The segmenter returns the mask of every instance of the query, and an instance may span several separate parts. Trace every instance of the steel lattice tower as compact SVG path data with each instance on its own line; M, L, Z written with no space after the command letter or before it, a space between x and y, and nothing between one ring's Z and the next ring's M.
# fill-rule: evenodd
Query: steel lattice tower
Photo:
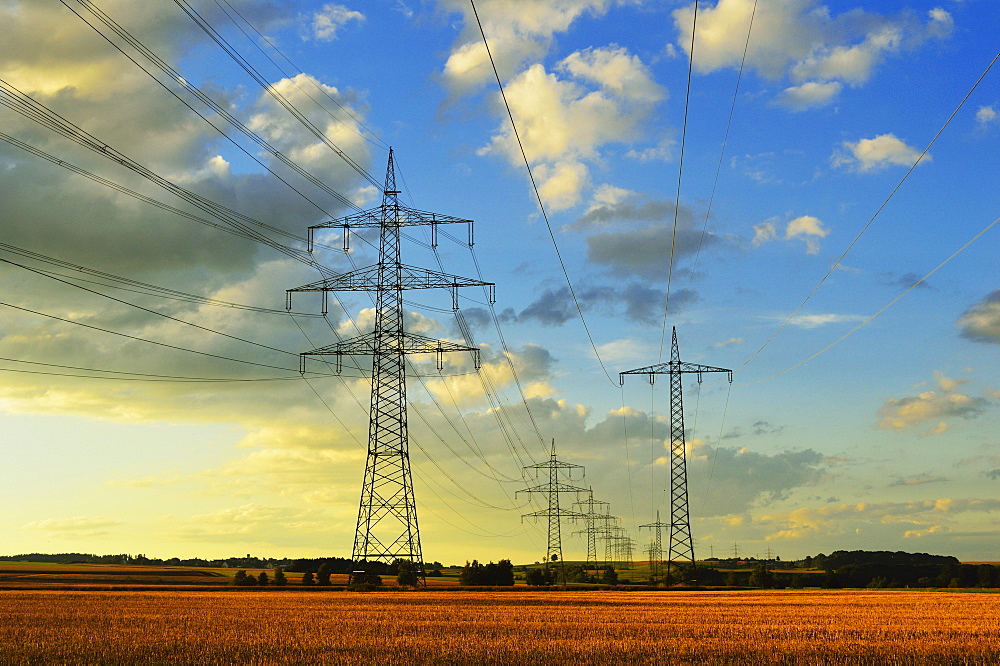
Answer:
M594 500L592 489L588 489L588 499L575 502L574 506L578 505L586 507L586 511L581 513L580 518L585 521L585 529L573 534L583 533L587 539L587 557L586 568L597 569L597 540L600 529L596 522L611 518L607 514L595 511L595 507L600 506L610 507L609 502Z
M405 354L435 353L441 370L444 352L468 351L473 353L477 369L479 364L478 349L406 332L403 323L403 290L445 288L452 290L452 308L457 309L457 288L469 286L488 286L491 303L493 299L493 284L406 265L400 262L400 237L402 227L425 225L431 226L432 245L436 243L436 224L468 223L471 246L471 220L417 210L399 203L396 184L393 152L390 148L383 197L380 206L309 228L309 248L311 252L315 229L342 229L346 252L351 228L377 228L379 232L379 259L376 265L329 277L288 291L286 305L291 308L291 292L322 291L324 314L326 309L326 293L332 291L367 291L376 293L375 327L373 332L300 354L300 370L304 372L307 356L335 355L337 371L341 369L343 356L372 356L372 374L368 450L352 555L356 563L379 561L391 564L396 558L414 561L423 579L424 567L412 481L408 444Z
M573 469L583 469L583 466L559 461L556 456L555 439L551 445L550 460L523 468L527 469L548 470L548 482L521 490L516 493L543 493L547 495L547 508L539 511L523 515L522 519L526 517L539 518L545 516L548 520L548 532L546 556L545 561L550 563L555 555L561 570L563 567L563 554L561 540L561 517L581 518L584 514L574 511L560 508L559 493L583 493L589 491L585 488L578 487L560 482L559 478L562 471L571 477Z
M624 383L624 375L647 375L651 384L655 381L655 376L665 374L670 375L670 433L671 437L670 454L670 493L671 505L669 546L667 556L667 577L669 580L671 564L675 562L688 561L694 568L695 560L690 528L686 460L686 446L683 409L682 378L683 374L697 374L699 384L704 373L726 372L731 383L733 370L704 365L681 362L675 326L672 332L671 357L670 362L627 371L620 373L620 383Z
M662 528L670 527L669 523L661 522L659 509L656 513L656 521L653 523L639 526L640 529L646 528L650 529L653 534L653 539L649 549L650 558L651 578L654 581L658 579L660 570L662 566L663 553L662 546Z

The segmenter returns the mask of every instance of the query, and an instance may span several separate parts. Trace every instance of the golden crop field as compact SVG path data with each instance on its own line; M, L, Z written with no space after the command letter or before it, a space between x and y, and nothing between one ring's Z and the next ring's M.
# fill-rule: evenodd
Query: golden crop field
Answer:
M946 663L979 664L1000 663L1000 594L899 591L711 592L395 592L368 594L339 591L257 590L232 589L208 592L186 591L138 592L0 590L0 663L130 664L135 663L307 663L358 664L474 663L718 663L739 664Z

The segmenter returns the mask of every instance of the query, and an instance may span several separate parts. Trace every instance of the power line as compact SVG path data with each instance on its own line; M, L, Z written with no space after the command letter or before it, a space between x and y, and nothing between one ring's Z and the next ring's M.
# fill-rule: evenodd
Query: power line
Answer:
M988 74L1000 56L998 52L972 86L935 134L927 145L852 241L800 304L774 332L736 371L740 371L755 359L795 317L841 263L884 209L927 154L930 149L942 134ZM973 240L983 233L982 231ZM987 229L994 225L990 224ZM945 262L950 261L951 257Z
M388 151L389 145L352 113L350 109L342 104L333 96L328 93L323 86L319 85L291 60L265 35L261 32L227 0L223 0L228 10L220 4L218 0L214 0L216 5L228 16L233 23L261 53L266 58L288 79L294 82L297 88L332 118L367 141ZM298 85L293 76L289 74L273 59L266 52L240 25L231 15L230 10L264 42L299 74L306 75L315 88L369 134L373 139L358 131L354 127L340 119Z
M741 385L749 385L771 380L803 365L826 352L869 323L878 316L924 282L945 265L1000 222L1000 217L990 223L933 269L922 277L914 282L905 290L881 308L843 335L814 354L783 370L770 376L755 381L737 383Z
M379 181L341 149L319 128L303 114L256 70L243 56L238 53L226 39L219 34L211 24L184 0L173 0L176 4L252 78L277 102L318 139L328 147L360 175L378 190L382 192L382 185Z
M745 43L728 118L725 132L711 192L706 209L705 218L700 237L698 248L696 252L689 278L689 286L698 266L719 180L730 133L739 91L745 66L758 0L754 0L748 25Z
M693 68L693 62L698 10L699 2L695 0L694 5L691 41L689 51L689 58L680 150L676 186L675 201L667 276L667 283L659 353L659 359L662 360L666 338L667 318L669 309L670 295L674 262L680 205L680 197L689 108Z
M192 192L166 179L70 122L55 112L33 99L0 78L0 104L70 140L127 168L239 231L243 235L317 269L322 273L325 269L316 263L308 252L287 247L254 230L253 226L284 235L284 231L259 221Z
M81 5L124 41L142 54L145 58L187 91L208 106L267 152L342 204L355 210L359 207L345 196L330 187L279 151L235 117L229 111L193 85L175 69L149 49L126 30L88 0L76 0ZM106 40L111 45L185 106L200 117L247 156L323 213L330 216L328 212L276 173L258 158L237 143L204 115L183 99L106 35L96 26L68 5L66 0L59 1Z
M509 104L481 22L473 0L469 0L488 56L490 61L507 114L510 121L512 130L525 164L528 176L554 249L560 266L579 317L597 360L609 381L615 383L604 363L585 318L560 250L550 221L535 180Z

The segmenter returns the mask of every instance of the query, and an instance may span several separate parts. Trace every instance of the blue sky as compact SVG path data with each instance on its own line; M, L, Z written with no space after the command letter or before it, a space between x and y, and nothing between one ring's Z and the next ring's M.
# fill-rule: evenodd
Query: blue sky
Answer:
M457 354L440 375L419 358L409 387L412 460L425 558L536 560L545 550L545 527L520 518L540 506L514 491L536 482L520 468L541 460L554 437L562 459L587 467L584 479L643 547L655 510L666 511L667 381L617 383L618 372L661 362L660 338L676 326L683 360L735 369L733 386L712 376L684 383L693 532L698 555L773 552L786 559L839 549L908 550L998 560L1000 286L997 272L1000 97L996 11L987 0L829 3L799 0L719 0L698 6L690 96L686 97L693 4L634 0L480 1L476 6L544 207L541 215L469 3L456 0L266 3L197 1L188 3L336 148L380 181L392 145L406 203L418 208L476 220L474 249L444 237L435 256L418 230L404 246L403 262L496 282L495 320L480 293L468 289L459 304L485 359L481 377ZM6 460L0 552L140 552L160 556L312 556L350 553L363 470L369 384L359 372L299 379L295 355L372 326L372 303L362 294L343 294L324 321L309 293L295 297L295 318L282 313L285 290L317 279L315 269L270 247L145 203L64 168L67 164L202 218L207 215L118 164L3 106L0 148L0 309L0 418ZM377 202L377 189L270 97L173 2L136 9L126 1L94 3L189 83L324 185L323 190L289 169L127 46L129 53L220 129L193 113L81 19L100 24L83 6L10 1L0 6L0 79L164 179L300 239L307 227ZM447 294L408 293L408 326L425 335L462 340ZM320 247L314 257L336 271L373 263L372 236L361 233L349 255ZM585 542L568 534L566 557L584 557ZM177 299L117 277L200 297ZM228 381L161 381L167 376ZM302 242L265 232L290 247Z

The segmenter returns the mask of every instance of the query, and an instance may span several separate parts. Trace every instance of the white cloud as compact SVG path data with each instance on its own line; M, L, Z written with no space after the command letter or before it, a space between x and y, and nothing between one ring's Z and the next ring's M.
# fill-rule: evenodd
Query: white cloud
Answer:
M807 254L817 254L819 251L819 246L816 239L826 237L829 232L818 218L811 216L800 216L790 221L786 227L785 240L800 239L806 243L807 249Z
M754 225L754 236L751 243L755 246L759 246L767 242L774 241L777 237L777 232L774 222L766 221L758 224Z
M578 79L591 81L598 84L601 88L622 98L640 102L654 103L666 98L666 90L653 80L649 71L637 56L631 55L623 47L610 47L608 48L589 48L572 54L559 63L559 69L569 73Z
M787 88L778 95L778 102L794 111L801 111L824 106L833 101L842 89L842 84L835 81L826 82L808 81L800 85Z
M566 31L575 20L584 14L603 15L612 4L612 0L561 0L557 2L539 2L535 0L503 0L489 3L488 8L481 8L479 17L490 46L490 52L502 79L510 78L524 63L539 59L548 49L554 35ZM493 73L477 22L468 2L461 0L439 0L441 6L464 15L464 29L452 49L443 70L443 80L454 94L466 94L493 78Z
M805 242L807 254L817 254L819 250L818 239L826 237L830 232L817 217L805 215L793 219L786 224L783 239L788 241L799 240ZM769 242L777 240L779 236L776 220L770 219L754 225L754 235L751 241L752 245L756 247Z
M891 165L910 166L920 158L920 163L930 162L931 154L926 154L921 158L921 151L909 145L891 133L874 136L872 139L862 139L856 142L842 142L842 148L847 152L836 152L831 159L834 167L845 167L861 172L881 170Z
M789 320L789 324L803 328L810 329L837 323L862 321L867 317L859 315L823 314L816 314L814 315L797 315Z
M972 397L955 390L964 384L966 380L953 380L939 373L936 377L939 391L926 391L913 396L888 399L877 414L881 417L878 426L885 430L901 431L926 425L930 422L936 422L925 434L938 434L947 430L948 420L956 418L970 419L979 416L989 404L985 399Z
M961 336L977 342L1000 344L1000 289L993 291L965 312L956 324L961 328Z
M735 68L744 63L744 48L752 14L753 26L745 56L745 66L770 79L788 78L798 84L779 95L779 103L798 111L827 104L839 91L841 82L856 86L866 83L884 58L916 48L930 39L943 39L951 34L953 27L952 15L940 8L931 9L923 23L910 12L886 17L856 8L835 16L829 7L815 0L774 0L759 4L751 0L718 0L715 6L698 8L695 66L699 72L706 73L729 67ZM690 49L694 4L672 12L679 35L677 42L686 52Z
M996 122L1000 116L993 106L984 106L979 107L976 113L976 121L981 128L992 124Z
M629 141L637 135L640 126L650 112L652 103L662 98L663 94L640 61L621 49L589 49L575 53L562 61L556 69L577 78L581 83L561 79L539 64L533 65L513 79L506 88L506 97L518 128L520 148L506 120L481 153L502 154L513 166L522 163L521 146L533 166L543 200L553 210L561 210L579 204L583 189L590 183L588 162L599 159L601 148L609 143ZM584 83L598 84L599 90L589 89Z
M351 21L365 21L365 16L359 12L342 5L325 4L320 11L314 13L311 18L311 36L315 39L321 41L331 41L336 39L338 30Z

